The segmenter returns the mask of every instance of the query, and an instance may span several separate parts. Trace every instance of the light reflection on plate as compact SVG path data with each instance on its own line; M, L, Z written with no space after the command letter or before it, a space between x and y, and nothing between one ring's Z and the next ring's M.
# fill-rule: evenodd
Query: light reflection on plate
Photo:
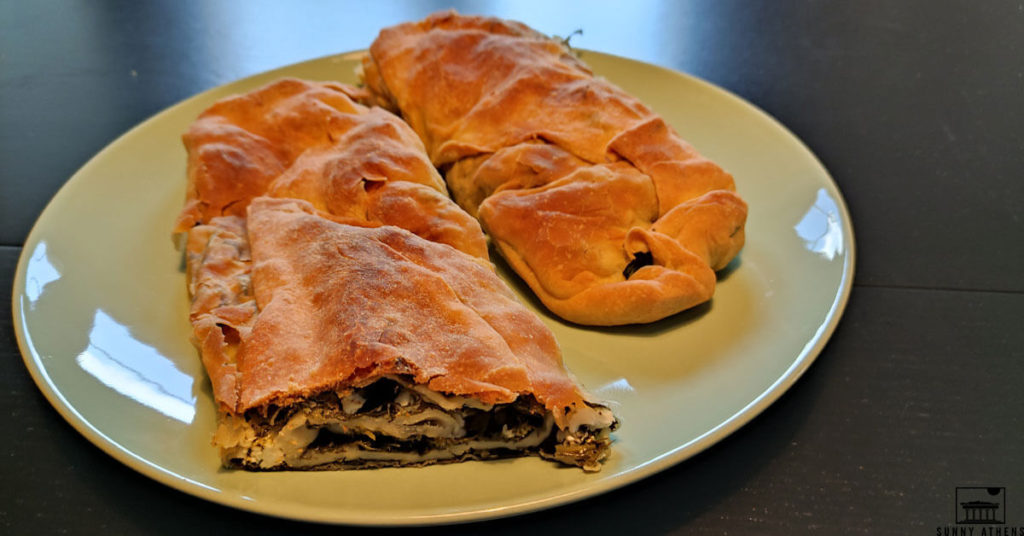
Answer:
M96 310L87 348L75 358L81 368L107 386L139 403L154 409L167 416L190 425L195 415L195 398L192 394L193 377L180 372L168 358L160 354L155 348L137 341L126 328L100 309Z
M556 334L570 370L596 395L615 400L622 423L611 456L600 473L588 474L533 458L403 469L306 473L251 473L223 470L210 440L217 415L208 383L189 335L188 306L180 253L173 248L168 234L184 197L185 156L179 134L215 99L253 89L281 76L351 82L359 54L350 53L297 64L211 90L164 111L116 140L73 176L49 204L29 236L16 273L13 300L15 329L27 368L48 400L81 434L121 462L162 483L215 502L272 515L317 521L371 525L428 524L493 518L541 509L595 495L658 472L707 448L757 415L790 387L818 355L841 316L853 277L853 233L842 197L819 161L783 127L744 101L702 81L664 69L608 55L583 52L592 69L639 97L677 128L683 137L734 175L738 190L750 205L746 248L722 276L711 304L650 325L600 329L570 326L541 311L542 318Z
M798 224L794 228L796 232L806 243L807 249L821 255L830 261L843 252L843 236L840 213L837 203L824 188L818 190L816 200Z
M27 274L28 274L24 291L26 297L33 307L35 302L41 296L46 286L60 278L60 272L52 263L47 255L46 241L40 241L32 252L27 263Z

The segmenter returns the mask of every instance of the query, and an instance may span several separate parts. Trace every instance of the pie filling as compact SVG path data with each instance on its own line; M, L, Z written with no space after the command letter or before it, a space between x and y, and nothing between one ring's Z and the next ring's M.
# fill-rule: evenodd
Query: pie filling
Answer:
M610 410L601 406L587 406L570 412L568 429L558 429L551 413L530 396L523 396L512 403L489 405L470 398L440 394L396 376L390 376L363 387L340 393L331 391L289 406L250 410L241 416L223 413L213 443L220 447L224 465L255 470L360 468L417 465L473 459L534 455L597 471L600 461L607 457L611 431L618 425Z

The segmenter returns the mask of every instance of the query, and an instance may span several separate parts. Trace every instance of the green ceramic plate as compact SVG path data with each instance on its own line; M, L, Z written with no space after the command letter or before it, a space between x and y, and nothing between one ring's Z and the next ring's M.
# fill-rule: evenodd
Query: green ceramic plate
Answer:
M852 284L855 241L842 197L825 169L799 140L770 117L734 95L684 74L622 58L584 51L584 59L599 73L636 95L661 114L693 145L734 174L738 190L750 205L746 248L722 276L711 304L652 325L609 329L590 329L567 325L540 311L562 345L567 364L594 394L617 402L622 422L611 456L600 473L588 474L533 458L416 468L337 472L283 472L263 474L223 470L210 440L216 418L211 392L190 337L184 276L169 231L184 198L186 157L179 136L202 110L221 97L250 90L282 76L353 82L360 53L343 54L293 65L213 89L172 107L136 127L101 151L68 181L43 212L27 240L12 290L15 328L26 365L42 392L73 427L111 456L157 481L211 501L272 515L315 521L357 524L432 524L500 517L554 506L614 489L664 469L706 449L757 415L789 388L818 355L839 320ZM532 296L523 298L536 310Z

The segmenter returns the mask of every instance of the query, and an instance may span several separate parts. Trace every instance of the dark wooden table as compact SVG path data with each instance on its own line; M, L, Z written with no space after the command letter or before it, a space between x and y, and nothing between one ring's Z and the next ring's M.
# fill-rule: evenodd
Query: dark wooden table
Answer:
M623 5L553 2L454 2L459 10L521 19L547 33L564 35L581 28L573 44L655 63L702 77L751 101L783 122L819 156L842 189L852 214L859 249L855 285L844 319L816 363L794 388L756 419L715 447L654 477L581 503L505 520L438 529L455 532L779 534L942 534L954 523L955 489L961 486L1006 487L1006 527L1024 531L1024 259L1024 4L1009 2L644 1ZM420 17L446 6L432 1L377 4L238 2L1 2L0 7L0 303L9 303L14 268L29 228L52 195L87 159L127 129L167 106L211 87L295 61L366 47L382 26ZM212 504L163 486L119 464L76 433L42 397L23 366L8 313L0 316L0 415L5 420L0 448L0 534L277 533L355 531L268 518Z

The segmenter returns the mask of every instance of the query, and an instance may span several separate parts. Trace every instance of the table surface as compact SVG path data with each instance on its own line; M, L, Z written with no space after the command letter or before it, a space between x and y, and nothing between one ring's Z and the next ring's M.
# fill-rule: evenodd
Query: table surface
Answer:
M573 45L659 64L706 79L756 104L791 129L824 162L846 197L856 231L858 254L854 288L843 319L816 363L789 392L749 424L703 453L643 481L578 503L504 520L434 529L439 532L560 533L574 529L604 532L727 534L936 534L952 526L956 486L1005 486L1007 527L1024 526L1024 224L1022 217L1024 158L1024 7L1020 2L635 1L628 4L536 2L277 3L273 2L1 2L0 7L0 303L9 303L13 274L27 232L50 198L82 164L121 133L167 106L214 86L288 63L368 46L380 28L449 7L521 20L548 34L565 35L582 28ZM39 393L21 361L9 314L0 315L0 405L7 423L0 451L0 533L178 533L192 530L251 533L336 532L338 528L274 519L212 504L152 481L107 456L72 429Z

